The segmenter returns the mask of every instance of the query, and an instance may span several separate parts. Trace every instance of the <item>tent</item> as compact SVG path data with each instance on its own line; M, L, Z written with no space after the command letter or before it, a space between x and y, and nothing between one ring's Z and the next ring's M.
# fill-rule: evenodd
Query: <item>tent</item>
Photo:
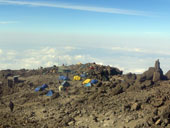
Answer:
M88 83L84 85L87 87L91 87L91 83Z
M40 91L46 90L44 89L47 88L49 86L47 84L43 84L40 89Z
M92 81L91 79L91 84L95 84L99 82L95 79L93 79Z
M64 81L60 84L64 87L67 87L71 85L66 81Z
M48 87L48 85L46 84L41 85L43 86L37 86L39 87L35 88L35 92L41 91L46 90L44 89Z
M90 83L91 79L86 79L85 82L84 80L82 84L85 84Z
M78 81L80 81L81 77L79 76L74 76L73 80Z
M48 91L49 92L45 95L48 96L52 96L54 92L52 90Z
M68 80L68 77L64 76L59 76L59 80Z
M45 88L44 89L48 87L48 85L47 84L43 84L41 87L41 88Z
M35 88L35 92L37 92L41 90L41 86L37 86L39 87Z

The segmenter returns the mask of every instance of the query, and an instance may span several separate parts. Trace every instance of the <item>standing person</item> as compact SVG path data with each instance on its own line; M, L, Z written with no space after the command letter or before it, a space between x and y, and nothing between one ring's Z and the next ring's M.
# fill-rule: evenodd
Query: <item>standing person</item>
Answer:
M12 113L14 108L14 103L10 100L9 107L11 111Z
M59 79L59 85L61 85L61 81Z

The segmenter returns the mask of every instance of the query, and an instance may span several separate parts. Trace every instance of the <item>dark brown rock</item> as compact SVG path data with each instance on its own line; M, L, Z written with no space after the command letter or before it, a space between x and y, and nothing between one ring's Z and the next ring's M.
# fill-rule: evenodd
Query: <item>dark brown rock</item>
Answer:
M129 88L130 84L125 81L122 81L121 86L123 90L124 91L125 91Z
M122 110L123 112L127 112L130 111L131 107L129 104L127 105L123 105Z
M153 82L156 82L164 79L164 77L162 69L161 70L160 65L159 58L155 63L155 71L153 75Z
M152 80L147 80L141 84L146 85L144 86L149 87L153 85L153 84Z
M161 73L157 71L155 71L153 75L153 82L156 82L161 80Z
M136 78L136 74L130 73L129 73L125 75L124 78L125 81L132 80L136 80L137 76Z
M137 103L133 103L135 104L132 104L131 109L133 111L139 110L141 108L141 104Z
M144 89L149 88L147 87L152 87L153 83L154 84L152 80L147 80L143 82L142 83L138 82L138 87L143 90ZM136 81L135 86L137 83Z
M151 104L155 107L159 107L163 105L164 103L165 102L161 99L157 99L157 100L151 102Z
M165 75L166 79L170 80L170 69Z
M160 67L160 63L158 59L155 63L155 67L151 67L146 71L139 77L139 81L142 82L146 80L153 80L151 81L155 82L165 79L165 77L164 77L162 69Z
M160 65L159 59L155 61L155 71L159 72L161 70Z
M123 92L123 88L119 85L117 85L114 89L113 87L112 94L115 95L119 94Z
M155 68L153 67L151 67L146 71L139 77L139 81L142 82L146 80L152 80L153 79L153 75L155 71Z
M56 93L54 93L51 98L54 99L58 98L60 95L58 92Z
M168 123L170 123L170 105L167 106L167 107L162 110L161 117L162 120L168 120Z

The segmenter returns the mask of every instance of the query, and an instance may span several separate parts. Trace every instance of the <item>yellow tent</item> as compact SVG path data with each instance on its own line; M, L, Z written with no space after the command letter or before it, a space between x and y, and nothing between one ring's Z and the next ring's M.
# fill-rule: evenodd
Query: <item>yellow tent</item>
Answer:
M73 80L78 81L80 81L81 77L79 76L74 76Z
M86 79L85 82L84 80L82 84L86 84L90 82L92 80L90 79Z

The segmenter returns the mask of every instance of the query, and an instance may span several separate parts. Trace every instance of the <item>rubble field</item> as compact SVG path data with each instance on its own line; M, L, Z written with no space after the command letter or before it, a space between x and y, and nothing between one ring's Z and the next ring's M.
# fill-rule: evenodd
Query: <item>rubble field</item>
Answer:
M55 66L47 68L41 68L34 70L20 69L22 70L4 70L0 71L0 128L170 128L170 71L164 74L160 67L159 59L157 60L154 67L147 68L149 69L141 74L135 74L131 73L123 74L123 72L117 68L108 66L99 65L94 63L80 64L65 66ZM58 78L62 75L70 78L66 81L70 84L67 88L59 92L59 87L63 81ZM87 88L82 82L87 79L94 79L98 81ZM36 92L35 88L47 83L48 87L42 90ZM14 111L10 112L9 103L11 100L14 104ZM79 80L73 80L75 75L81 76L82 74L86 74ZM53 91L52 97L46 95L49 90Z

